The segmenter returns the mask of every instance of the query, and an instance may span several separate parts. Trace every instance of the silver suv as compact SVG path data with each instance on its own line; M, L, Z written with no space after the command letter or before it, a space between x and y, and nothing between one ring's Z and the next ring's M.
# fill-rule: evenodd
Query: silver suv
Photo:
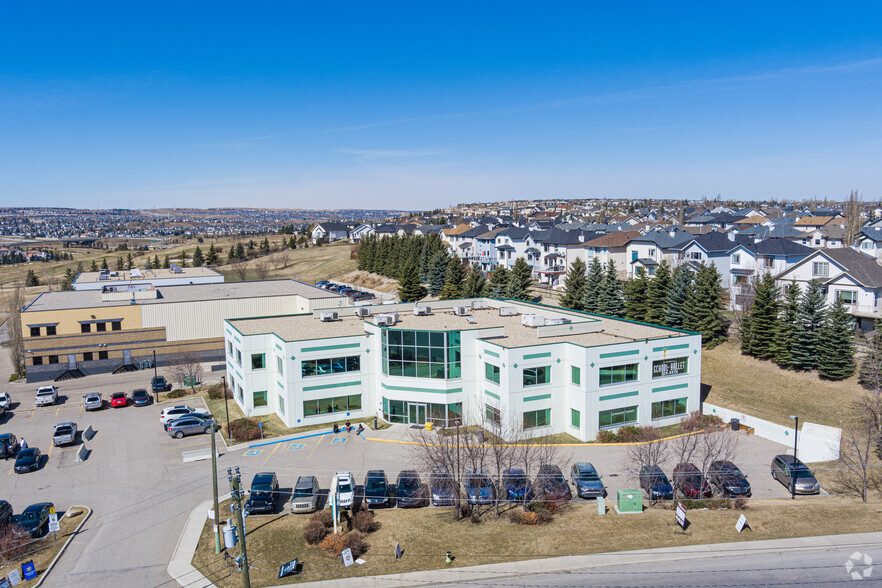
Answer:
M291 509L293 513L311 513L316 511L319 495L319 485L315 476L300 476L297 481L293 490L291 501Z

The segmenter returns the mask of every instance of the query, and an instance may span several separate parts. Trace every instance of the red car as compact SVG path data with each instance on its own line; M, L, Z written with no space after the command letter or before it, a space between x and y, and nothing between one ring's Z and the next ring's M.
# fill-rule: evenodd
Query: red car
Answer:
M686 462L678 464L673 471L673 482L674 486L680 495L690 499L709 498L713 496L712 490L706 478L694 464Z
M128 399L125 393L122 392L112 393L110 405L114 408L119 407L126 407L128 404Z

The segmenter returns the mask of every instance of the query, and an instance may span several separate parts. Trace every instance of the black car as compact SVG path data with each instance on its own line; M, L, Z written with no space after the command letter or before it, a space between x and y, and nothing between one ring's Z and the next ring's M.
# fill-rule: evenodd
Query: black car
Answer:
M428 506L428 501L427 490L416 471L410 470L405 470L400 472L397 481L397 500L398 506L402 508Z
M143 389L138 389L133 391L132 396L132 402L134 406L148 406L151 402L151 398L147 391Z
M54 504L47 502L30 505L24 510L17 521L17 526L34 538L41 537L48 529L48 522L50 511Z
M15 435L10 433L0 434L0 452L5 460L11 457L15 457L19 449L18 441Z
M710 482L722 496L737 498L739 497L750 498L752 494L750 485L745 476L731 461L723 460L712 462L708 470L708 477Z
M41 451L37 448L30 447L25 449L20 450L15 462L14 469L16 473L24 473L34 471L39 469L41 458Z
M551 464L541 464L533 487L537 500L548 502L560 502L572 500L572 492L567 482L558 466Z
M0 500L0 525L6 525L10 523L12 519L13 510L9 502L4 500Z
M274 472L264 472L255 474L252 480L250 490L250 496L244 506L244 512L248 515L259 513L273 513L274 509L275 499L278 495L279 489L279 485L277 477Z
M641 488L647 493L648 498L652 501L673 499L673 488L664 472L656 465L651 466L643 466L640 471L639 478Z
M386 475L383 470L371 470L367 472L364 483L364 502L369 507L375 507L382 506L387 507L391 505L390 491Z
M159 392L164 392L172 390L172 386L163 376L153 377L151 386L154 393Z

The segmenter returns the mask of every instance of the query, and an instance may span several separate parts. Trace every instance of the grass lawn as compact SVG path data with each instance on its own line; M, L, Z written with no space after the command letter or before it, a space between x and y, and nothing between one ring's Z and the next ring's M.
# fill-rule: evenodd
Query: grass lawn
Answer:
M610 505L607 516L598 516L594 502L573 504L546 526L521 526L487 514L479 525L466 520L454 522L448 508L394 509L374 512L381 527L364 538L370 547L362 557L367 563L344 569L339 559L305 543L301 534L308 515L249 516L246 525L252 584L265 586L285 583L478 565L537 558L675 546L870 531L878 530L882 524L882 512L878 498L867 504L845 497L816 497L797 500L752 500L744 513L752 529L738 535L734 526L741 512L729 510L689 511L687 517L691 524L685 535L676 533L673 510L652 508L639 515L616 516ZM214 541L210 525L205 525L192 563L219 587L239 586L242 578L214 550ZM297 557L303 565L302 574L281 580L277 579L279 566ZM394 560L394 545L399 542L405 554L401 560ZM445 553L448 549L456 557L452 564L445 564ZM228 504L221 507L223 521L228 517Z
M347 241L330 245L324 245L320 247L299 248L294 250L287 250L289 261L287 267L270 270L268 278L294 278L311 284L324 279L336 279L357 269L357 259L350 259L351 246ZM227 282L239 281L239 277L233 270L231 265L222 265L215 269L223 273ZM259 279L254 265L258 260L249 261L247 280L255 280Z
M838 427L846 417L850 403L864 393L855 376L839 383L820 379L815 372L798 372L783 370L770 361L762 361L741 354L737 344L728 341L712 350L702 351L702 383L711 387L706 402L741 412L787 426L793 425L789 415L800 415L800 420Z
M82 520L86 510L74 508L70 510L75 516L59 516L59 523L60 529L57 533L57 538L53 538L53 533L49 533L44 537L31 544L25 554L12 562L7 562L0 564L0 576L5 577L12 569L17 568L21 575L21 565L29 561L33 561L37 572L37 577L29 581L22 581L21 586L32 586L40 581L46 569Z

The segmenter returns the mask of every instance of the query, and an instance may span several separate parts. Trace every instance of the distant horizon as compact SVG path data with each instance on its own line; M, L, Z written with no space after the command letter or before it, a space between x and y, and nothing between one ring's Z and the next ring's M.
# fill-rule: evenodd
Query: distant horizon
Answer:
M634 3L626 6L559 3L539 8L533 3L292 3L247 6L226 0L213 3L69 3L10 3L0 8L0 48L7 57L0 71L0 207L39 202L41 206L90 209L219 208L311 209L319 202L329 208L429 210L464 202L593 198L584 194L618 194L609 198L759 201L845 200L854 189L868 202L882 200L882 42L882 4L867 1L810 7L795 2L731 5Z

